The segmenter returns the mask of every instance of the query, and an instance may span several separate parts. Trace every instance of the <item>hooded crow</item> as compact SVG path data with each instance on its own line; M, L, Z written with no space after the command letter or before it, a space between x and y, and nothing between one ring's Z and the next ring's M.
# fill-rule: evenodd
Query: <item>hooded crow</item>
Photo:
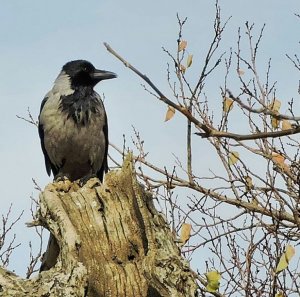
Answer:
M89 62L84 60L75 60L65 64L55 81L52 90L47 93L41 105L39 119L39 125L38 129L47 172L50 177L51 170L56 181L65 177L72 181L80 179L83 184L90 178L97 176L102 182L104 173L108 170L107 160L108 146L108 131L107 118L104 106L99 94L93 89L96 84L102 80L116 78L116 74L111 72L97 69Z

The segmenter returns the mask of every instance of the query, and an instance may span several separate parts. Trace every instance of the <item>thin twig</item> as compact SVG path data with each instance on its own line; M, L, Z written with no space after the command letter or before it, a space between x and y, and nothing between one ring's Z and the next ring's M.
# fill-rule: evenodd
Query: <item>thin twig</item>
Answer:
M229 138L241 141L244 140L251 140L267 138L275 138L300 133L300 127L280 131L270 132L261 132L253 134L244 134L246 135L222 131L219 131L204 124L203 124L193 116L187 108L181 105L177 105L165 96L153 83L147 76L143 74L136 68L119 55L116 51L112 49L110 45L104 42L104 45L108 51L122 62L124 63L124 65L130 69L147 82L152 89L159 95L159 99L168 105L173 107L181 113L190 121L194 124L197 129L205 131L202 133L194 133L204 138L212 137L219 138Z

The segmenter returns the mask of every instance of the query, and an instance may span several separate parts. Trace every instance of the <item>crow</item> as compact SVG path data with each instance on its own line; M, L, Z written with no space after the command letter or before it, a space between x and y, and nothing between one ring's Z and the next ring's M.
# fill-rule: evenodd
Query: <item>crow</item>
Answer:
M85 60L75 60L65 64L55 81L52 89L46 95L41 104L38 129L45 161L46 170L49 176L52 170L55 181L61 180L66 177L71 181L79 180L83 184L92 177L98 177L102 183L104 174L108 169L107 161L108 147L108 129L107 118L104 106L100 96L94 89L95 85L102 80L116 78L116 74L112 72L97 69L89 62Z

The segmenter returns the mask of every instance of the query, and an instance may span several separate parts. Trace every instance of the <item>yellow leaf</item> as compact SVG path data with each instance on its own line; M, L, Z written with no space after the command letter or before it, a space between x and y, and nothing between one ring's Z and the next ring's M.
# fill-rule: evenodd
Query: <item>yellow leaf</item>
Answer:
M191 66L192 64L193 59L193 55L189 54L187 58L187 68Z
M284 297L283 293L281 292L280 292L276 294L275 297Z
M271 117L271 126L275 129L277 129L279 126L280 122L281 121L276 118L272 116ZM276 113L278 113L277 111Z
M283 120L282 122L281 129L284 130L292 129L292 124L287 120Z
M168 108L165 118L165 122L168 121L173 118L173 117L175 113L175 108L171 106L168 106Z
M187 45L187 41L183 40L181 41L180 42L178 48L178 50L179 52L186 49Z
M238 74L241 76L245 74L245 72L241 69L237 69Z
M288 267L288 263L286 259L285 254L281 254L283 255L281 256L278 264L276 269L276 273L278 273L287 268Z
M209 292L215 292L219 289L221 276L219 272L217 271L211 271L207 273L206 272L207 283L206 290Z
M239 153L237 152L230 152L228 158L229 158L228 163L229 166L233 165L238 161L239 157Z
M180 240L182 244L184 244L189 240L191 232L191 226L192 228L191 224L185 223L183 223L181 227L181 231Z
M227 113L231 110L232 110L233 106L233 102L234 102L233 100L227 97L225 97L223 103L223 111Z
M271 103L269 107L272 111L277 112L278 112L281 106L281 101L277 100L279 99L274 99L272 103Z
M285 253L286 255L286 256L288 263L295 254L295 248L291 245L287 245Z
M278 273L287 268L289 263L291 259L294 255L295 254L295 250L293 246L289 245L288 244L285 251L281 256L279 262L276 268L276 273Z

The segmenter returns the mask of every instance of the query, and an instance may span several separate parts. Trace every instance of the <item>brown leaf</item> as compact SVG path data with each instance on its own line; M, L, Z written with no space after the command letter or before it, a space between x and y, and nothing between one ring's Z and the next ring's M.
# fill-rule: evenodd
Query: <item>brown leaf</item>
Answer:
M246 72L241 69L237 69L238 74L241 76L245 74L245 73Z
M185 74L186 68L183 64L180 64L180 71L183 73L181 74Z
M245 177L246 187L248 191L253 188L253 182L251 177L249 176L245 176L244 179Z
M289 165L285 163L285 157L277 153L273 152L271 158L274 163L282 170L286 173L289 174L291 174L290 166Z
M272 153L272 158L273 162L277 163L277 165L283 166L285 159L285 157L277 153L272 152L274 153Z
M187 41L183 40L181 41L180 42L178 48L178 50L179 52L186 49L187 45Z
M165 118L165 122L170 120L171 119L172 119L175 114L175 108L171 106L168 106L168 108Z

